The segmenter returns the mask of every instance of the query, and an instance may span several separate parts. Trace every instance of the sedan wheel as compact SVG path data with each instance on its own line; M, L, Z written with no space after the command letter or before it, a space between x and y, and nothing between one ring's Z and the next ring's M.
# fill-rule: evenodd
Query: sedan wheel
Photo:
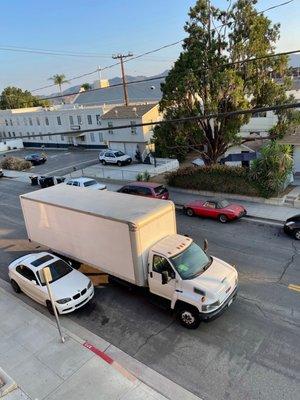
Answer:
M193 217L194 216L194 212L191 208L187 208L186 211L186 215L190 217Z
M16 293L20 293L21 291L21 290L18 284L13 280L11 280L11 285L13 289L15 292Z
M296 240L300 240L300 230L295 230L294 235L294 236Z
M227 216L223 214L221 214L218 218L221 223L226 223L228 220Z

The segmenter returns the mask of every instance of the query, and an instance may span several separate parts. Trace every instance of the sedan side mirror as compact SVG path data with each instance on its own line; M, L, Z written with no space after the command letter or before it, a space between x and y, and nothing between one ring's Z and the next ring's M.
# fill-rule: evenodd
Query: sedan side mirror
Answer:
M209 240L205 239L204 240L203 248L204 252L207 252L208 248L208 241Z
M162 271L162 285L164 285L168 283L169 279L168 272L166 271Z

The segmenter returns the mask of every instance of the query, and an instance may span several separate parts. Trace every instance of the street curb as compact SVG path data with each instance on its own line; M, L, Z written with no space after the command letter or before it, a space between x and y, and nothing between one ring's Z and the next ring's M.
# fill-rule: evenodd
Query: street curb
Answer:
M120 373L132 382L138 380L146 385L158 393L170 400L203 400L169 379L129 355L105 340L70 319L61 318L60 322L65 334L66 334L79 343L96 354L109 364ZM9 283L0 278L0 291L2 290L9 296L13 296L16 301L33 313L55 326L56 326L54 318L50 314L46 316L41 312L29 304L39 305L29 298L25 296L26 302L14 293Z
M265 223L263 222L272 223L276 225L280 224L280 225L284 224L285 220L277 220L269 218L265 218L256 216L254 215L248 214L241 218L245 218L249 220L257 220L252 222L260 222ZM174 203L175 205L175 209L179 211L183 211L184 207L184 205L176 203Z

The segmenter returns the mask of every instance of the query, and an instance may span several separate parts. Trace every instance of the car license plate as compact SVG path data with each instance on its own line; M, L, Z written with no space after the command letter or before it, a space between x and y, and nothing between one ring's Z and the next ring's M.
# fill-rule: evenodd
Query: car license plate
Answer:
M227 306L229 307L233 302L233 299L230 299Z

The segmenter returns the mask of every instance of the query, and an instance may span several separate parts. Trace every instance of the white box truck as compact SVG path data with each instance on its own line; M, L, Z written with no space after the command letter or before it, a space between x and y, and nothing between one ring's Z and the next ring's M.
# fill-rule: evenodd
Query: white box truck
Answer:
M191 238L177 234L174 202L112 192L92 191L73 187L62 184L29 193L20 196L21 204L29 240L49 248L54 252L62 256L94 267L112 276L135 285L148 288L150 292L168 302L171 309L175 311L181 323L188 328L196 328L202 319L209 319L218 315L233 302L237 293L238 276L235 268L223 261L209 255L198 246Z

